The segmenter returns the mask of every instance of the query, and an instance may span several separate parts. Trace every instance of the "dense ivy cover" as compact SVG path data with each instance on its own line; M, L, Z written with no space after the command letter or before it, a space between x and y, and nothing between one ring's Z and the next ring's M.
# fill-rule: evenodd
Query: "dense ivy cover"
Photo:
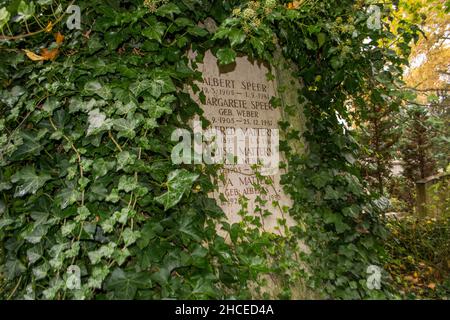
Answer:
M0 114L0 180L1 296L8 298L66 299L71 298L157 299L162 298L244 298L260 294L252 283L265 283L260 274L277 275L280 284L279 297L291 297L291 288L303 283L318 295L339 298L364 298L388 294L387 286L381 291L368 290L366 269L369 264L383 264L379 240L384 234L379 215L384 201L370 194L360 176L356 157L359 147L348 130L343 130L340 117L350 120L347 104L354 103L356 113L364 114L364 98L391 99L402 94L389 84L399 77L415 29L407 26L396 43L397 53L387 44L393 37L384 19L382 29L368 28L367 2L346 0L310 1L259 1L147 0L109 1L77 1L82 13L82 30L68 30L62 22L47 26L46 30L27 37L9 35L2 38L0 71L1 77ZM211 48L222 64L232 63L239 52L271 62L278 44L284 56L298 66L297 76L304 84L298 105L285 106L287 113L295 114L303 107L308 123L307 133L308 153L301 155L290 152L288 143L281 144L288 157L289 171L282 179L295 204L289 212L299 224L283 236L261 232L259 218L243 212L243 222L229 226L215 201L207 197L218 168L205 166L175 166L169 161L173 143L169 136L175 128L187 127L187 119L202 112L183 88L202 76L191 68L185 54L189 48L200 53ZM34 9L17 1L2 1L1 26L6 36L5 12L28 14L35 9L53 22L59 14L49 1L37 1ZM80 266L83 285L77 291L66 288L67 267ZM14 35L26 34L29 28L21 23L8 23L9 32ZM298 139L298 132L286 122L280 125L290 139ZM216 31L208 30L201 24L209 16L220 26ZM311 249L309 255L299 249L299 239ZM227 234L228 241L216 232L219 224ZM60 1L64 9L70 1Z

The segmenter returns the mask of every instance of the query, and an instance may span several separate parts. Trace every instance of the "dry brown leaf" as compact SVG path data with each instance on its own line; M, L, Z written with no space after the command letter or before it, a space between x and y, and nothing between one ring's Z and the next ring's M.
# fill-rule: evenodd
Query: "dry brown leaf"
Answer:
M57 32L55 36L56 42L59 45L61 45L64 40L65 37L59 32Z
M43 58L44 56L44 60L55 60L59 52L60 51L56 48L51 50L49 50L46 48L42 49L41 50L41 54Z

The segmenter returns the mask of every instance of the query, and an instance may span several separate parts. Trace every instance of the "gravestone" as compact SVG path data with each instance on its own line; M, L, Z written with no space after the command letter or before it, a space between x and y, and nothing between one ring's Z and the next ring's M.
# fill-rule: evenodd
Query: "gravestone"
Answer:
M259 61L251 60L246 56L237 57L235 63L223 67L219 66L217 59L211 52L207 51L201 64L197 63L197 70L201 72L203 81L196 83L205 95L204 99L200 99L200 95L191 91L191 95L204 111L204 117L210 121L212 128L224 134L224 148L232 135L238 130L245 133L248 138L245 145L237 145L237 139L234 140L234 152L241 151L244 156L260 158L274 156L273 152L278 152L273 141L278 139L278 122L283 118L281 108L274 108L270 100L278 95L276 81L268 79L269 67ZM262 216L266 210L272 214L262 219L262 228L266 231L279 232L277 219L286 219L289 225L293 225L291 220L283 208L289 208L292 204L291 200L283 191L280 181L283 170L277 166L271 170L264 172L264 168L256 169L265 174L263 178L256 178L254 163L246 158L245 163L225 164L222 171L224 179L219 179L217 191L213 195L227 216L230 223L238 222L243 218L238 214L242 207L242 197L247 198L245 211ZM283 156L278 153L280 162L284 161ZM265 203L258 202L257 197L261 198ZM225 153L234 154L228 148ZM195 58L191 52L191 59ZM262 193L260 187L265 189ZM258 206L262 211L257 210Z

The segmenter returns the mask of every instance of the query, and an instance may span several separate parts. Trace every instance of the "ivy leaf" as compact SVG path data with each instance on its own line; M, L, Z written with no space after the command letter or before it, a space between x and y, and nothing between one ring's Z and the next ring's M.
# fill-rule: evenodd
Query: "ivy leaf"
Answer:
M250 40L250 42L255 50L256 50L259 55L263 55L265 46L263 41L261 39L254 37L253 36Z
M87 286L90 288L93 288L100 289L103 282L105 278L106 278L110 271L108 267L104 265L100 265L102 266L97 266L93 269L91 277L89 278Z
M108 86L104 85L99 82L95 80L87 82L84 86L84 94L87 95L91 95L91 96L96 94L102 98L106 100L111 98L112 96L111 91L108 87Z
M19 18L18 16L17 21L24 21L30 19L35 13L35 5L33 1L26 3L24 0L20 1L17 11Z
M338 214L337 214L330 212L326 212L324 215L324 219L325 223L332 224L334 224L337 233L342 233L351 228L346 224L343 222L342 218L343 217Z
M134 164L135 161L137 157L133 154L134 155L131 154L127 151L121 151L117 156L117 166L116 171L118 171L125 168L127 166Z
M22 264L20 260L16 259L11 259L6 262L4 266L6 275L6 279L11 280L23 273L26 269L24 265Z
M326 40L326 34L322 32L317 34L317 41L318 39L319 48L323 46Z
M160 270L152 275L153 279L163 286L167 284L170 275L173 270L178 268L184 266L188 265L189 256L185 253L179 250L170 250L168 254L164 258L163 264L161 265Z
M88 127L87 132L87 136L100 133L100 132L109 130L111 128L112 124L112 123L111 119L107 119L105 114L99 111L99 109L94 109L89 112L88 121L89 126Z
M39 280L45 278L50 267L48 263L44 263L34 268L33 269L32 271L34 276L36 280Z
M136 183L136 182L135 178L132 176L126 177L128 176L121 176L119 180L118 188L119 192L121 190L123 190L128 193L140 186Z
M192 35L200 37L206 37L204 36L208 35L208 31L206 29L196 26L192 26L187 29L187 32Z
M147 79L143 80L139 80L130 85L129 90L136 96L134 97L139 97L141 93L145 91L151 87L152 83L152 81Z
M8 12L6 8L4 8L4 7L0 9L0 31L3 30L4 25L8 22L10 17L10 13Z
M162 95L160 94L168 93L176 91L176 88L173 82L169 76L160 76L151 83L150 88L150 92L153 97L158 98Z
M118 137L125 137L131 139L132 139L136 136L135 130L137 123L137 121L133 119L126 119L120 118L118 119L114 119L114 129L118 131L119 132Z
M201 240L200 234L200 230L196 227L194 217L193 215L187 215L187 214L182 216L181 220L179 222L179 227L178 229L181 233L186 235L195 240L200 242Z
M174 18L174 14L180 14L181 12L180 8L175 4L173 3L168 3L161 6L157 9L156 14L159 16L166 17L170 17L168 18L172 19Z
M127 247L124 248L119 250L115 250L113 256L114 261L120 266L122 265L131 254Z
M163 205L165 211L176 205L181 199L183 195L189 191L193 183L199 176L199 175L188 171L184 169L179 169L169 173L167 184L168 188L168 191L154 200Z
M75 188L76 184L72 182L68 184L68 187L63 189L58 192L55 198L55 202L59 205L61 209L65 209L66 208L74 203L79 200L80 196L80 192Z
M79 221L83 221L87 219L91 214L91 213L87 207L86 206L82 206L77 209L77 215L76 220Z
M353 205L348 207L347 207L342 210L342 212L345 216L349 216L355 218L360 212L361 211L359 206L357 205Z
M214 285L212 280L210 279L206 279L203 277L198 277L195 281L193 287L191 294L191 295L197 299L205 299L217 297L217 289Z
M137 243L140 249L144 249L149 244L151 240L157 236L157 234L163 231L163 228L160 223L156 223L152 221L147 221L141 230L141 236L138 241Z
M34 132L30 131L21 131L20 135L24 143L20 145L10 158L13 160L22 160L30 156L34 156L39 155L40 151L43 149L43 145L39 141L41 137Z
M218 59L220 65L226 65L234 62L236 57L236 53L233 49L229 48L222 48L217 51L216 55Z
M230 31L230 29L228 28L220 27L214 34L212 40L223 39L229 35ZM233 30L235 30L234 28Z
M327 183L331 182L332 178L329 173L322 171L321 172L313 176L311 180L312 184L317 188L323 188Z
M306 45L306 47L310 50L316 50L317 48L317 46L315 42L308 38L305 38L304 41Z
M35 167L28 166L14 174L11 178L11 182L16 183L21 182L16 188L14 196L17 197L21 197L25 195L30 193L35 194L37 190L41 188L47 181L51 179L51 176L47 174L40 175L36 174Z
M105 159L101 158L96 160L95 160L92 167L93 169L93 174L95 179L99 178L107 174L108 171L114 168L115 164L115 161L106 161Z
M131 245L136 242L136 241L141 235L142 234L138 231L134 231L130 228L126 228L122 233L122 235L124 242L125 246L127 247Z
M125 36L123 32L117 32L111 31L113 32L109 32L105 33L104 37L110 51L112 51L116 49L125 39Z
M106 245L101 246L98 250L88 252L88 256L92 263L96 264L100 262L102 258L109 258L112 256L117 245L113 242L111 242Z
M37 261L42 257L42 248L38 246L33 246L27 250L27 258L28 262L30 265L35 263Z
M243 43L246 37L246 35L244 31L240 29L234 28L229 32L228 36L230 40L231 44L232 48L233 47L242 43Z
M180 17L175 20L175 24L180 27L193 26L195 25L193 21L192 20L185 17Z
M142 106L144 109L148 110L148 113L151 118L157 119L164 115L165 114L171 114L172 110L169 104L164 101L166 96L158 102L152 101L145 101Z
M133 114L135 111L137 107L136 103L135 103L132 101L125 103L119 100L118 99L115 103L116 110L116 114L119 115Z
M49 228L49 226L48 225L44 225L40 224L38 225L34 225L32 231L28 234L23 237L29 242L33 244L36 244L40 242L45 235L46 235Z
M116 268L112 273L105 283L105 288L106 290L114 292L114 298L119 299L133 299L135 296L138 288L150 288L152 284L149 274L144 272L125 271L120 268Z
M155 40L159 42L160 44L162 41L162 37L164 34L166 29L166 25L164 23L160 22L156 22L156 19L152 19L150 23L149 27L142 31L142 35L150 39L151 40Z
M119 201L121 199L119 194L118 189L112 189L111 193L108 195L107 195L105 200L109 202L115 203Z
M336 70L340 69L343 65L343 61L341 57L342 56L336 56L332 58L331 58L330 62L333 69Z
M324 199L329 200L335 200L339 199L340 196L338 191L337 190L332 188L331 186L327 186L325 189L325 192Z

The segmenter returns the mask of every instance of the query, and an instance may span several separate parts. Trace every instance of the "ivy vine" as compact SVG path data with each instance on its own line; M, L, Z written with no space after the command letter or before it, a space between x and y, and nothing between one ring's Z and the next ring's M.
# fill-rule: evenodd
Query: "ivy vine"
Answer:
M368 28L368 1L332 0L277 1L129 0L77 1L82 13L82 30L68 30L62 22L48 25L45 30L28 37L13 37L32 31L21 22L12 23L9 17L26 10L30 20L36 9L51 20L62 12L49 1L37 1L36 8L24 7L21 1L2 1L0 15L3 36L0 51L0 215L1 263L0 296L17 299L186 299L271 297L262 288L267 282L265 275L276 276L280 288L278 297L291 298L297 285L302 285L301 298L310 290L317 297L350 298L391 297L388 281L381 291L368 290L366 268L372 264L383 266L383 252L379 242L385 235L382 221L383 199L369 192L360 174L360 164L355 160L360 149L351 131L343 128L342 119L351 122L350 102L357 106L354 112L364 114L363 95L398 96L402 93L389 86L389 81L398 78L417 30L408 25L393 49L385 43L392 38L388 20L384 19L381 29ZM298 104L284 106L286 113L295 115L301 108L307 120L307 152L299 154L292 151L287 140L281 146L288 159L288 170L282 181L294 204L289 213L298 223L280 236L259 230L260 218L243 219L243 223L229 225L222 211L207 194L215 188L210 177L217 177L217 168L212 166L174 165L170 160L172 130L188 127L187 120L203 111L183 89L202 77L184 54L189 50L197 51L199 62L206 50L212 50L222 64L232 63L239 52L274 64L275 51L279 48L286 59L298 66L295 75L303 83ZM78 266L82 285L77 289L67 289L69 266ZM286 121L279 124L289 140L300 140L298 129ZM208 29L203 22L212 18L218 26L217 30ZM61 1L60 6L64 8L73 2ZM217 232L218 226L226 233L226 238ZM385 15L390 7L379 5Z

